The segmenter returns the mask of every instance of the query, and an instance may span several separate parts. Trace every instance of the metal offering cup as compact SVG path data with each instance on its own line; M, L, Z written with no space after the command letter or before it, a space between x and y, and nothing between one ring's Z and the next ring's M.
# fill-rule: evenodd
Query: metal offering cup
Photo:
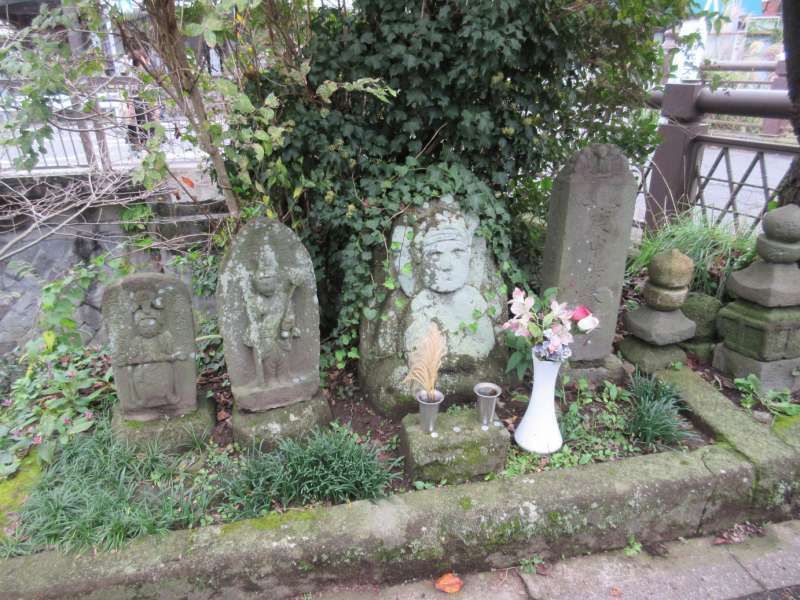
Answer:
M474 392L478 398L478 411L482 428L486 430L493 420L496 403L497 399L501 393L501 388L495 384L487 382L481 382L474 386Z
M444 401L444 396L438 389L434 393L433 399L429 399L429 394L425 391L421 390L417 392L415 397L419 404L420 416L420 421L422 429L427 433L433 433L440 405Z

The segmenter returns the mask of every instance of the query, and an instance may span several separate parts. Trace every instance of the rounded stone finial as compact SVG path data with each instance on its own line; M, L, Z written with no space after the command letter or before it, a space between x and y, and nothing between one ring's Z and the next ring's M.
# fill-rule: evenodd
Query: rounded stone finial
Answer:
M767 237L773 240L791 243L800 242L800 207L794 204L790 204L768 212L764 215L762 223L764 231Z
M651 261L648 270L649 278L651 282L659 286L672 289L682 288L688 286L691 282L693 275L694 264L693 260L676 249L674 249L660 253L654 256Z

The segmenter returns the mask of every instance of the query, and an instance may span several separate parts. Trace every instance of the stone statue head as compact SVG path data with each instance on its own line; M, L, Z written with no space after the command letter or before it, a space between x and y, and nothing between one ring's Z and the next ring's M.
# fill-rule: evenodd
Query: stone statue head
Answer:
M279 267L275 253L269 246L265 245L260 248L252 278L252 284L255 291L259 294L265 297L271 297L278 291L280 286Z
M134 295L134 309L133 320L136 331L142 338L153 338L160 334L163 328L162 318L163 302L161 297L148 290L141 290Z
M435 292L442 293L448 293L456 291L463 287L467 282L470 270L471 248L471 236L466 223L459 215L448 215L446 219L437 219L434 225L427 230L422 238L421 251L422 280L425 287Z

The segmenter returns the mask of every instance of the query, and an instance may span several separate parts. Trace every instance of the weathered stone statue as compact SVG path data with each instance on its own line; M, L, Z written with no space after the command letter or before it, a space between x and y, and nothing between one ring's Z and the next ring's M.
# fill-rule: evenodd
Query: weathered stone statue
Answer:
M206 411L197 416L197 407L194 327L189 290L180 280L157 273L143 273L126 277L107 287L103 293L102 312L110 342L115 383L120 404L115 408L113 422L115 430L136 441L164 435L163 419L172 419L171 430L165 442L179 442L187 425L211 429L214 417Z
M382 413L399 416L415 409L416 403L401 382L407 372L407 354L414 349L433 321L446 336L448 353L440 375L440 390L446 394L469 396L476 380L500 380L503 376L506 357L502 344L497 343L496 336L505 314L505 297L500 294L502 282L490 256L484 239L476 234L478 220L470 215L464 215L453 198L448 195L416 212L412 220L406 217L394 226L391 236L390 273L381 266L376 269L376 276L393 289L382 303L370 308L361 325L360 380L371 401Z
M109 336L115 380L121 408L125 418L143 421L151 420L166 416L178 416L196 409L196 375L193 321L189 293L184 284L176 279L155 272L128 276L106 288L103 298L103 315Z
M233 420L234 432L243 437L255 435L262 439L304 432L306 428L330 418L329 408L323 399L315 396L319 388L319 315L313 266L309 254L297 236L287 227L276 221L260 219L246 225L236 237L222 265L217 293L220 328L224 341L225 355L235 403ZM293 412L275 412L274 409L307 402L313 399L314 411L308 412L306 406L296 406L294 411L307 411L312 423L301 419ZM277 426L275 419L282 420L285 415L287 423L297 423L298 431Z

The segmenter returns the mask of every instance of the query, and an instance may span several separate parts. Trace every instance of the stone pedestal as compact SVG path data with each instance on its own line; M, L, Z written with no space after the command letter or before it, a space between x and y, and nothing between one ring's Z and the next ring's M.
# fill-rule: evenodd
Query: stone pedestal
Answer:
M167 452L178 452L190 448L193 444L194 439L205 439L209 437L216 423L214 402L210 400L199 400L197 410L175 417L164 417L146 421L126 419L119 404L112 409L112 421L111 426L115 436L122 438L132 445L141 448L146 447L149 443L154 442L163 450Z
M605 381L609 381L621 384L625 380L626 374L622 361L615 354L610 354L602 359L594 361L567 361L563 366L561 370L560 375L562 381L568 377L570 383L576 383L582 379L586 380L592 386L600 385Z
M764 233L759 236L756 248L761 260L740 271L733 273L728 281L727 290L737 297L736 301L724 307L718 314L717 326L724 341L715 350L714 366L732 377L742 377L754 373L761 381L762 389L798 389L800 380L794 373L800 366L800 270L796 264L800 256L800 207L792 204L768 212L763 219Z
M445 480L449 483L461 482L493 472L498 472L504 468L510 443L510 434L499 421L492 422L486 431L482 430L476 409L454 414L440 413L436 423L436 438L420 429L419 414L410 414L403 418L402 443L405 454L405 468L410 479L435 482Z
M761 361L771 361L800 357L800 307L780 308L768 308L740 300L727 305L719 312L718 319L719 328L724 340L725 346L739 353Z
M761 361L739 353L727 347L723 342L716 346L713 359L713 367L734 378L746 377L750 374L755 374L759 379L762 391L787 389L792 392L800 390L800 358L769 361Z
M643 296L647 304L625 314L623 320L625 327L632 336L620 342L619 349L625 358L646 372L652 372L666 367L675 362L686 362L686 353L677 345L695 336L696 324L680 310L688 295L688 288L693 276L694 264L690 258L675 249L654 256L648 268L649 279L645 285Z
M285 438L300 438L315 428L327 425L332 419L332 414L327 401L319 392L313 398L287 406L259 412L249 412L234 407L231 420L235 440L244 448L248 447L256 441L262 450L270 450L278 446L281 440Z

